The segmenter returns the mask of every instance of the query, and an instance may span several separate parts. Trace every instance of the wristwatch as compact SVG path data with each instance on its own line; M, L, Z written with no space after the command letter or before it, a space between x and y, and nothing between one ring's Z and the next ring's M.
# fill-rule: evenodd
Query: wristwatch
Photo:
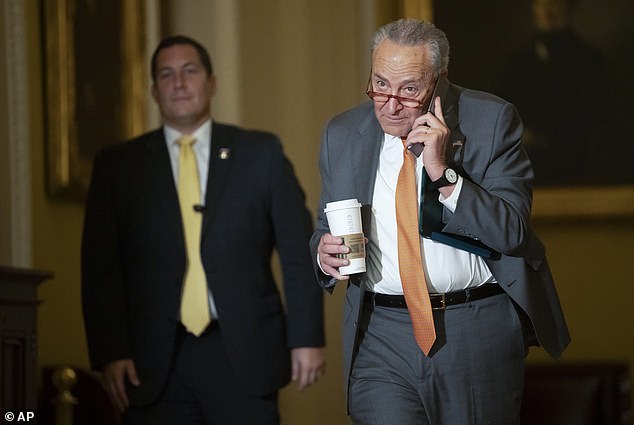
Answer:
M442 187L454 184L458 181L458 175L454 169L450 168L445 168L442 176L438 180L430 182L427 187L430 191L436 190Z

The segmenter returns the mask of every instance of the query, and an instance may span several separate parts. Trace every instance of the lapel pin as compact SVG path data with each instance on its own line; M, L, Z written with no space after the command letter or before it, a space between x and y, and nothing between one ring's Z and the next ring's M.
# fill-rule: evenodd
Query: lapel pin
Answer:
M219 154L218 155L219 159L224 160L228 159L230 156L230 149L225 147L221 147L219 150Z
M463 146L463 141L459 140L457 140L452 143L452 146L457 147Z

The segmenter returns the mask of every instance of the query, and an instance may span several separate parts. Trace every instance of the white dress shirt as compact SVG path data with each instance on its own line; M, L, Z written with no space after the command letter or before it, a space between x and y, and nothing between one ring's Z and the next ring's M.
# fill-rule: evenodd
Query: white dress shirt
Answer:
M211 119L202 124L192 135L197 141L192 146L196 158L201 192L200 198L201 200L200 204L203 205L205 200L208 173L211 139ZM179 169L178 170L180 146L175 142L184 135L177 130L168 126L164 126L164 136L166 141L171 163L174 181L178 188L178 179Z
M398 177L403 161L403 144L400 138L385 134L380 155L373 196L372 207L371 234L366 248L367 274L369 279L370 291L388 294L403 294L398 265L398 250L395 199L395 194ZM426 278L430 293L444 293L478 286L487 282L493 282L494 278L485 262L480 256L420 237ZM460 176L451 196L446 199L439 193L439 201L451 211L455 211L463 180ZM420 187L423 168L423 154L416 160L416 169L418 193L420 198Z
M192 146L196 159L200 185L200 205L204 207L206 193L211 145L211 119L202 124L192 135L196 140ZM167 145L175 184L178 190L179 160L180 147L176 142L183 134L177 130L168 126L164 126L164 135ZM218 318L217 312L211 292L209 290L209 300L210 310L212 318Z

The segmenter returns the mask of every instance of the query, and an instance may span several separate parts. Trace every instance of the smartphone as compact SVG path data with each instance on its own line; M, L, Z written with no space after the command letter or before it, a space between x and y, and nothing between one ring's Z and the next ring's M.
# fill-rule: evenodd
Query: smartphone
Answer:
M434 113L435 111L435 101L436 97L440 96L442 101L448 89L449 85L447 78L443 75L440 75L436 80L430 103L427 109L427 112ZM408 149L418 157L422 152L424 145L421 143L415 143L408 146Z
M437 79L429 106L427 112L434 113L435 111L435 98L440 96L442 101L446 94L449 86L449 83L445 75L440 75Z

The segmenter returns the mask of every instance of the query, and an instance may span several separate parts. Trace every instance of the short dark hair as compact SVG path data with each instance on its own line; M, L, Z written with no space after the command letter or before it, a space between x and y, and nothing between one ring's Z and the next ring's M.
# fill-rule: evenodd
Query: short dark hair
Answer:
M177 45L190 45L195 48L202 64L206 70L208 76L213 75L213 69L210 57L205 47L194 39L183 35L172 35L164 38L159 44L152 55L151 62L151 72L152 80L155 81L156 77L157 66L156 62L158 54L161 50Z

